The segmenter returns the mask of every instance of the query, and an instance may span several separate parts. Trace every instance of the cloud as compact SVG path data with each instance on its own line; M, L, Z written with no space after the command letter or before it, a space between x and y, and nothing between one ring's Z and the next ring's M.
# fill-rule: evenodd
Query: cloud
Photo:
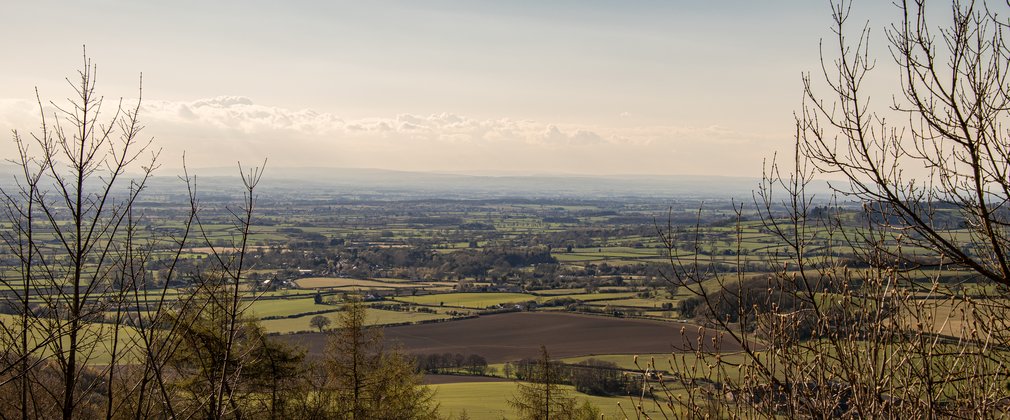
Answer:
M608 141L593 131L581 129L576 129L569 134L564 132L555 125L548 125L547 129L543 134L543 139L546 143L554 145L563 145L568 146L587 145L600 144Z
M14 129L22 130L28 128L33 128L37 127L38 107L36 103L18 99L0 99L0 127L4 128L4 133L7 133ZM26 125L23 123L31 121L31 125Z
M192 102L192 106L197 107L203 107L207 106L211 107L224 108L236 106L254 106L252 100L247 97L239 96L220 96L212 98L199 100Z
M595 144L608 141L604 136L588 128L574 127L567 128L527 120L499 119L475 119L452 113L442 113L427 115L400 114L390 118L370 118L346 120L330 113L322 113L307 109L295 110L259 105L248 98L239 96L225 96L185 102L146 101L142 110L145 119L153 125L167 124L188 125L198 128L252 135L269 133L288 136L313 136L331 138L334 142L349 139L373 139L404 138L434 142L491 144L496 143L511 143L569 145Z
M250 98L239 96L220 96L187 102L148 100L143 103L142 113L146 120L179 124L203 125L226 131L232 131L249 134L266 131L294 131L317 134L324 134L343 124L342 120L332 114L320 113L310 110L292 110L255 104Z
M614 127L558 123L508 118L482 119L446 112L427 115L403 114L386 117L347 119L330 113L304 109L290 109L259 104L245 96L220 96L189 101L144 100L140 118L146 126L144 135L156 137L155 144L164 149L163 156L181 156L184 150L191 166L222 166L238 160L259 161L267 156L273 164L284 166L348 166L411 170L462 170L479 169L545 171L584 173L684 173L759 174L760 155L769 153L767 138L723 127L657 126ZM37 113L32 102L0 99L0 129L37 127Z

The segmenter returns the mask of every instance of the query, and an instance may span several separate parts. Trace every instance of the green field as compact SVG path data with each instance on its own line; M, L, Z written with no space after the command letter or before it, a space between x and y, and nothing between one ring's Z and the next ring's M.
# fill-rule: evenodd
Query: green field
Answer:
M570 288L568 289L555 289L537 290L532 293L539 296L555 296L566 295L581 294L585 293L585 288Z
M424 321L438 319L449 319L449 315L418 312L406 312L382 310L367 308L366 323L370 325L384 325ZM267 333L290 333L316 330L310 326L310 319L317 315L307 315L293 318L266 320L259 322ZM338 325L339 312L329 312L321 315L331 319L331 327Z
M624 299L608 300L590 303L594 305L605 306L609 305L613 306L628 307L632 307L646 309L661 309L664 303L669 303L676 305L677 301L672 299L640 298L628 298Z
M599 292L601 293L577 294L571 294L551 296L541 298L541 301L545 301L553 299L570 298L586 302L598 301L602 300L606 301L611 300L616 300L630 298L637 294L634 292Z
M435 399L440 403L440 410L443 415L458 416L464 409L473 420L499 420L505 418L513 418L515 414L507 402L513 395L517 385L512 382L472 382L431 385L436 392ZM602 411L605 419L613 419L636 418L635 413L632 408L636 402L627 397L598 397L577 393L571 386L565 386L569 391L569 395L577 398L579 405L583 401L588 400ZM648 415L653 418L664 418L655 407L655 402L647 400L644 406ZM623 413L620 407L624 407ZM668 410L667 415L671 414Z
M135 355L122 351L135 348L141 337L136 329L125 326L119 328L119 338L118 343L113 339L114 329L111 324L97 323L85 323L82 328L81 341L86 346L94 345L95 351L84 356L84 363L91 365L105 365L110 364L113 344L116 343L118 358L127 363L133 363L136 359ZM42 345L40 354L48 356L53 354L53 343L46 344L42 341L50 337L42 330L50 330L51 326L39 324L51 321L45 318L39 318L37 323L31 328L29 346ZM12 329L20 324L20 316L0 314L0 323ZM10 343L0 343L5 346Z
M254 316L260 318L275 316L287 316L310 312L339 309L340 306L316 304L313 297L304 297L302 298L280 299L260 299L252 303L248 308L248 312Z

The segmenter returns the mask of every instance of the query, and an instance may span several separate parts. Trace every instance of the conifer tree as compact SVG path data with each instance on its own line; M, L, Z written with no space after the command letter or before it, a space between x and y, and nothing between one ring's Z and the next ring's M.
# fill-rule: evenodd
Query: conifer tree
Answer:
M337 328L329 338L326 366L336 397L335 417L343 419L438 419L437 406L433 400L433 392L421 384L421 378L411 361L397 350L387 351L384 346L381 329L366 326L366 307L359 302L351 302L340 314Z

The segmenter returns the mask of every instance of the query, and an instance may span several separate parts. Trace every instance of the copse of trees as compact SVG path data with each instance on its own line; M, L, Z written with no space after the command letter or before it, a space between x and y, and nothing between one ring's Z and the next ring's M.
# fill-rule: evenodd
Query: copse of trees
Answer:
M567 365L571 383L577 391L585 394L605 396L615 395L624 396L642 392L642 382L641 377L628 375L614 363L591 358L573 365Z
M592 358L573 364L550 360L551 380L558 384L572 385L576 391L590 395L611 396L626 396L632 394L642 394L644 381L641 375L624 374L627 372L614 363ZM543 375L543 355L538 359L527 359L506 363L504 372L507 377L512 377L521 381L537 381L537 375ZM646 391L647 396L652 394Z
M465 355L461 353L437 353L435 354L418 354L412 356L418 369L423 372L437 374L455 374L484 375L488 373L488 363L485 357L478 354L471 354Z

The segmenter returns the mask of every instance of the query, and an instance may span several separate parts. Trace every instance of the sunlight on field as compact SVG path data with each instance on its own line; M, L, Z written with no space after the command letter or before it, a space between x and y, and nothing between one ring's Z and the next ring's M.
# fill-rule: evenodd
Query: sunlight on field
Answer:
M371 325L382 325L407 323L450 318L448 315L419 312L407 312L383 310L368 308L366 312L366 324ZM308 331L316 331L310 324L310 320L317 315L306 315L300 317L266 320L259 322L268 333L288 333ZM338 326L340 312L330 312L321 315L331 320L331 326Z
M604 306L608 305L626 307L633 307L647 309L661 309L663 304L668 303L676 305L677 301L672 299L642 298L629 298L625 299L606 300L601 302L594 302L593 305L600 305Z
M579 294L573 294L549 296L542 297L539 301L548 301L552 299L570 298L586 302L605 300L613 300L631 298L637 294L634 292L601 292L603 293Z
M464 409L473 420L499 420L503 418L514 418L514 413L508 402L515 392L516 386L514 382L471 382L430 385L436 391L435 398L440 404L442 414L458 416ZM602 411L605 419L614 419L635 418L635 414L632 408L635 402L627 397L603 397L591 396L575 392L571 386L565 386L570 395L577 398L580 405L583 401L588 400ZM647 401L644 405L646 409L646 414L654 418L663 418L662 414L654 407L654 403ZM619 401L624 408L624 413L618 405Z
M137 359L136 355L124 350L135 349L141 337L135 328L124 326L119 328L119 338L117 343L114 339L114 329L110 324L96 323L85 323L82 329L82 335L86 343L95 344L94 351L87 354L84 363L90 365L105 365L110 363L113 345L117 347L118 358L125 363L134 363ZM41 325L37 323L31 329L29 341L29 346L43 345L40 353L47 356L53 354L53 343L46 344L42 342L50 338L44 330L52 329L49 325ZM0 314L0 322L6 327L12 328L20 323L20 317L13 315ZM40 318L38 322L44 324L51 320ZM0 346L8 346L9 343L0 342Z
M652 368L659 371L677 371L675 364L681 366L685 364L693 365L698 358L692 353L653 353L651 354L638 354L638 365L634 364L636 355L629 354L591 355L559 359L565 363L576 364L591 359L614 363L623 370L637 371L648 368L650 363L654 364ZM738 352L732 353L723 353L721 359L726 362L735 364L743 363L748 360L746 355Z
M287 316L310 312L338 309L338 307L331 305L316 304L313 297L304 297L306 298L282 299L260 299L250 305L248 311L254 316L260 318L274 316Z

